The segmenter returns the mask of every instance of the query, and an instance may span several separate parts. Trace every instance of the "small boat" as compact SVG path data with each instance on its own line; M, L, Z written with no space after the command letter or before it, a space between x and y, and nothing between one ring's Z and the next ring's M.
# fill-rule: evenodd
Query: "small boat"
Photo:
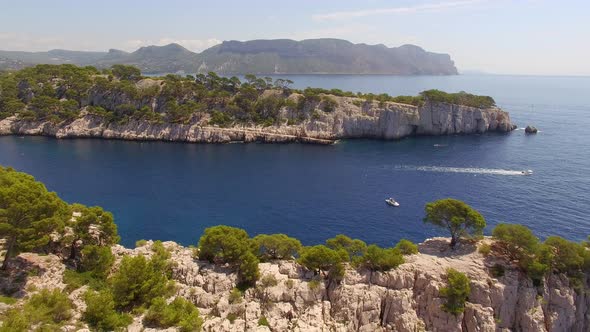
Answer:
M399 207L400 205L399 203L392 198L390 197L385 200L387 204L395 207Z
M525 170L521 171L522 175L528 175L526 176L531 175L533 174L533 171L531 170Z

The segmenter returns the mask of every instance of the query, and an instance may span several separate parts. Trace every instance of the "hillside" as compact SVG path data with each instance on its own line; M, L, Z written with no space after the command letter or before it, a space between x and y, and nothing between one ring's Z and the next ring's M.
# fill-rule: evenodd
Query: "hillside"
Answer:
M327 73L350 74L437 75L445 75L458 74L454 64L449 55L426 52L422 48L412 45L404 45L399 47L389 48L383 45L354 44L347 41L335 39L322 39L304 40L299 42L285 39L286 40L256 40L244 42L234 41L228 41L204 51L201 55L201 66L210 70L228 73L240 73L249 72L262 74L267 73Z
M312 74L317 73L350 74L432 75L453 75L458 73L450 55L428 52L417 46L409 45L389 48L383 45L354 44L345 40L333 39L313 39L298 41L283 39L276 40L225 41L200 53L194 53L177 44L143 47L131 53L112 49L107 52L92 52L57 50L41 52L0 51L0 57L11 61L0 62L0 69L20 69L13 66L14 61L31 65L38 64L64 64L91 65L101 68L109 67L114 64L125 64L137 66L145 73L162 73L179 72L192 73L213 71L224 74L244 74L248 73L261 74Z

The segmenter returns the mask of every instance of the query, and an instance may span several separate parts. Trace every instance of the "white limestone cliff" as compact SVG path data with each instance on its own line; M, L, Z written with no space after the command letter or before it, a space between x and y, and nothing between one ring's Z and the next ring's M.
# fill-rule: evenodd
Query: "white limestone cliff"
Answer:
M391 140L414 135L436 135L475 134L489 132L508 132L514 129L508 113L496 107L484 109L443 103L428 103L420 107L389 102L380 104L376 102L359 104L359 99L346 97L333 97L338 102L334 111L326 112L319 109L312 110L315 116L298 124L286 124L265 127L257 126L239 126L224 128L207 125L209 117L206 113L196 114L189 124L153 123L143 120L130 120L125 123L106 123L103 118L82 112L80 117L72 121L57 123L21 120L13 116L0 121L0 135L40 135L61 138L87 137L113 139L138 140L153 140L210 143L247 142L298 142L324 144L330 144L339 139L350 138L371 138ZM284 109L280 112L287 114L288 110Z

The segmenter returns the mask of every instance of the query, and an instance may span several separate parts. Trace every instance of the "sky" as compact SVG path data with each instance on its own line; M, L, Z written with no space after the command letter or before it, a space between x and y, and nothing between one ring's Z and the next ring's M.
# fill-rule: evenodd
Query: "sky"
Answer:
M590 75L590 1L586 0L389 0L359 0L235 1L224 0L208 1L170 0L164 1L142 0L17 0L0 0L0 50L44 51L58 48L62 49L104 51L113 48L131 51L145 45L163 45L174 42L197 52L226 40L334 38L345 39L355 43L382 44L393 47L411 43L430 51L450 54L460 71L480 71L499 74L552 75Z

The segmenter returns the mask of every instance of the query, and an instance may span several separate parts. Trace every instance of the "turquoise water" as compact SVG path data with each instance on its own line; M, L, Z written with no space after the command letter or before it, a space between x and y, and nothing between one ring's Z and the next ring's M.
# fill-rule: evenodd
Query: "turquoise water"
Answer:
M227 224L245 228L250 234L282 232L299 238L306 244L316 243L340 233L387 246L404 237L418 242L426 237L446 234L422 222L424 203L444 197L454 197L464 200L482 212L489 225L487 232L498 222L525 223L541 236L556 234L578 241L590 234L590 222L587 211L590 204L590 140L587 132L590 127L590 78L575 77L482 76L417 77L315 75L297 76L289 76L300 88L308 85L357 91L408 94L431 88L453 91L461 90L492 95L521 128L529 122L542 130L538 135L526 136L522 129L511 133L474 136L422 137L390 142L365 140L349 140L333 146L244 144L212 145L92 140L60 140L38 137L0 137L0 163L32 174L68 201L102 206L113 212L125 246L139 239L175 240L187 245L195 244L204 228L215 224ZM402 204L399 208L388 207L383 200L392 195ZM522 169L533 169L534 176L518 175Z

